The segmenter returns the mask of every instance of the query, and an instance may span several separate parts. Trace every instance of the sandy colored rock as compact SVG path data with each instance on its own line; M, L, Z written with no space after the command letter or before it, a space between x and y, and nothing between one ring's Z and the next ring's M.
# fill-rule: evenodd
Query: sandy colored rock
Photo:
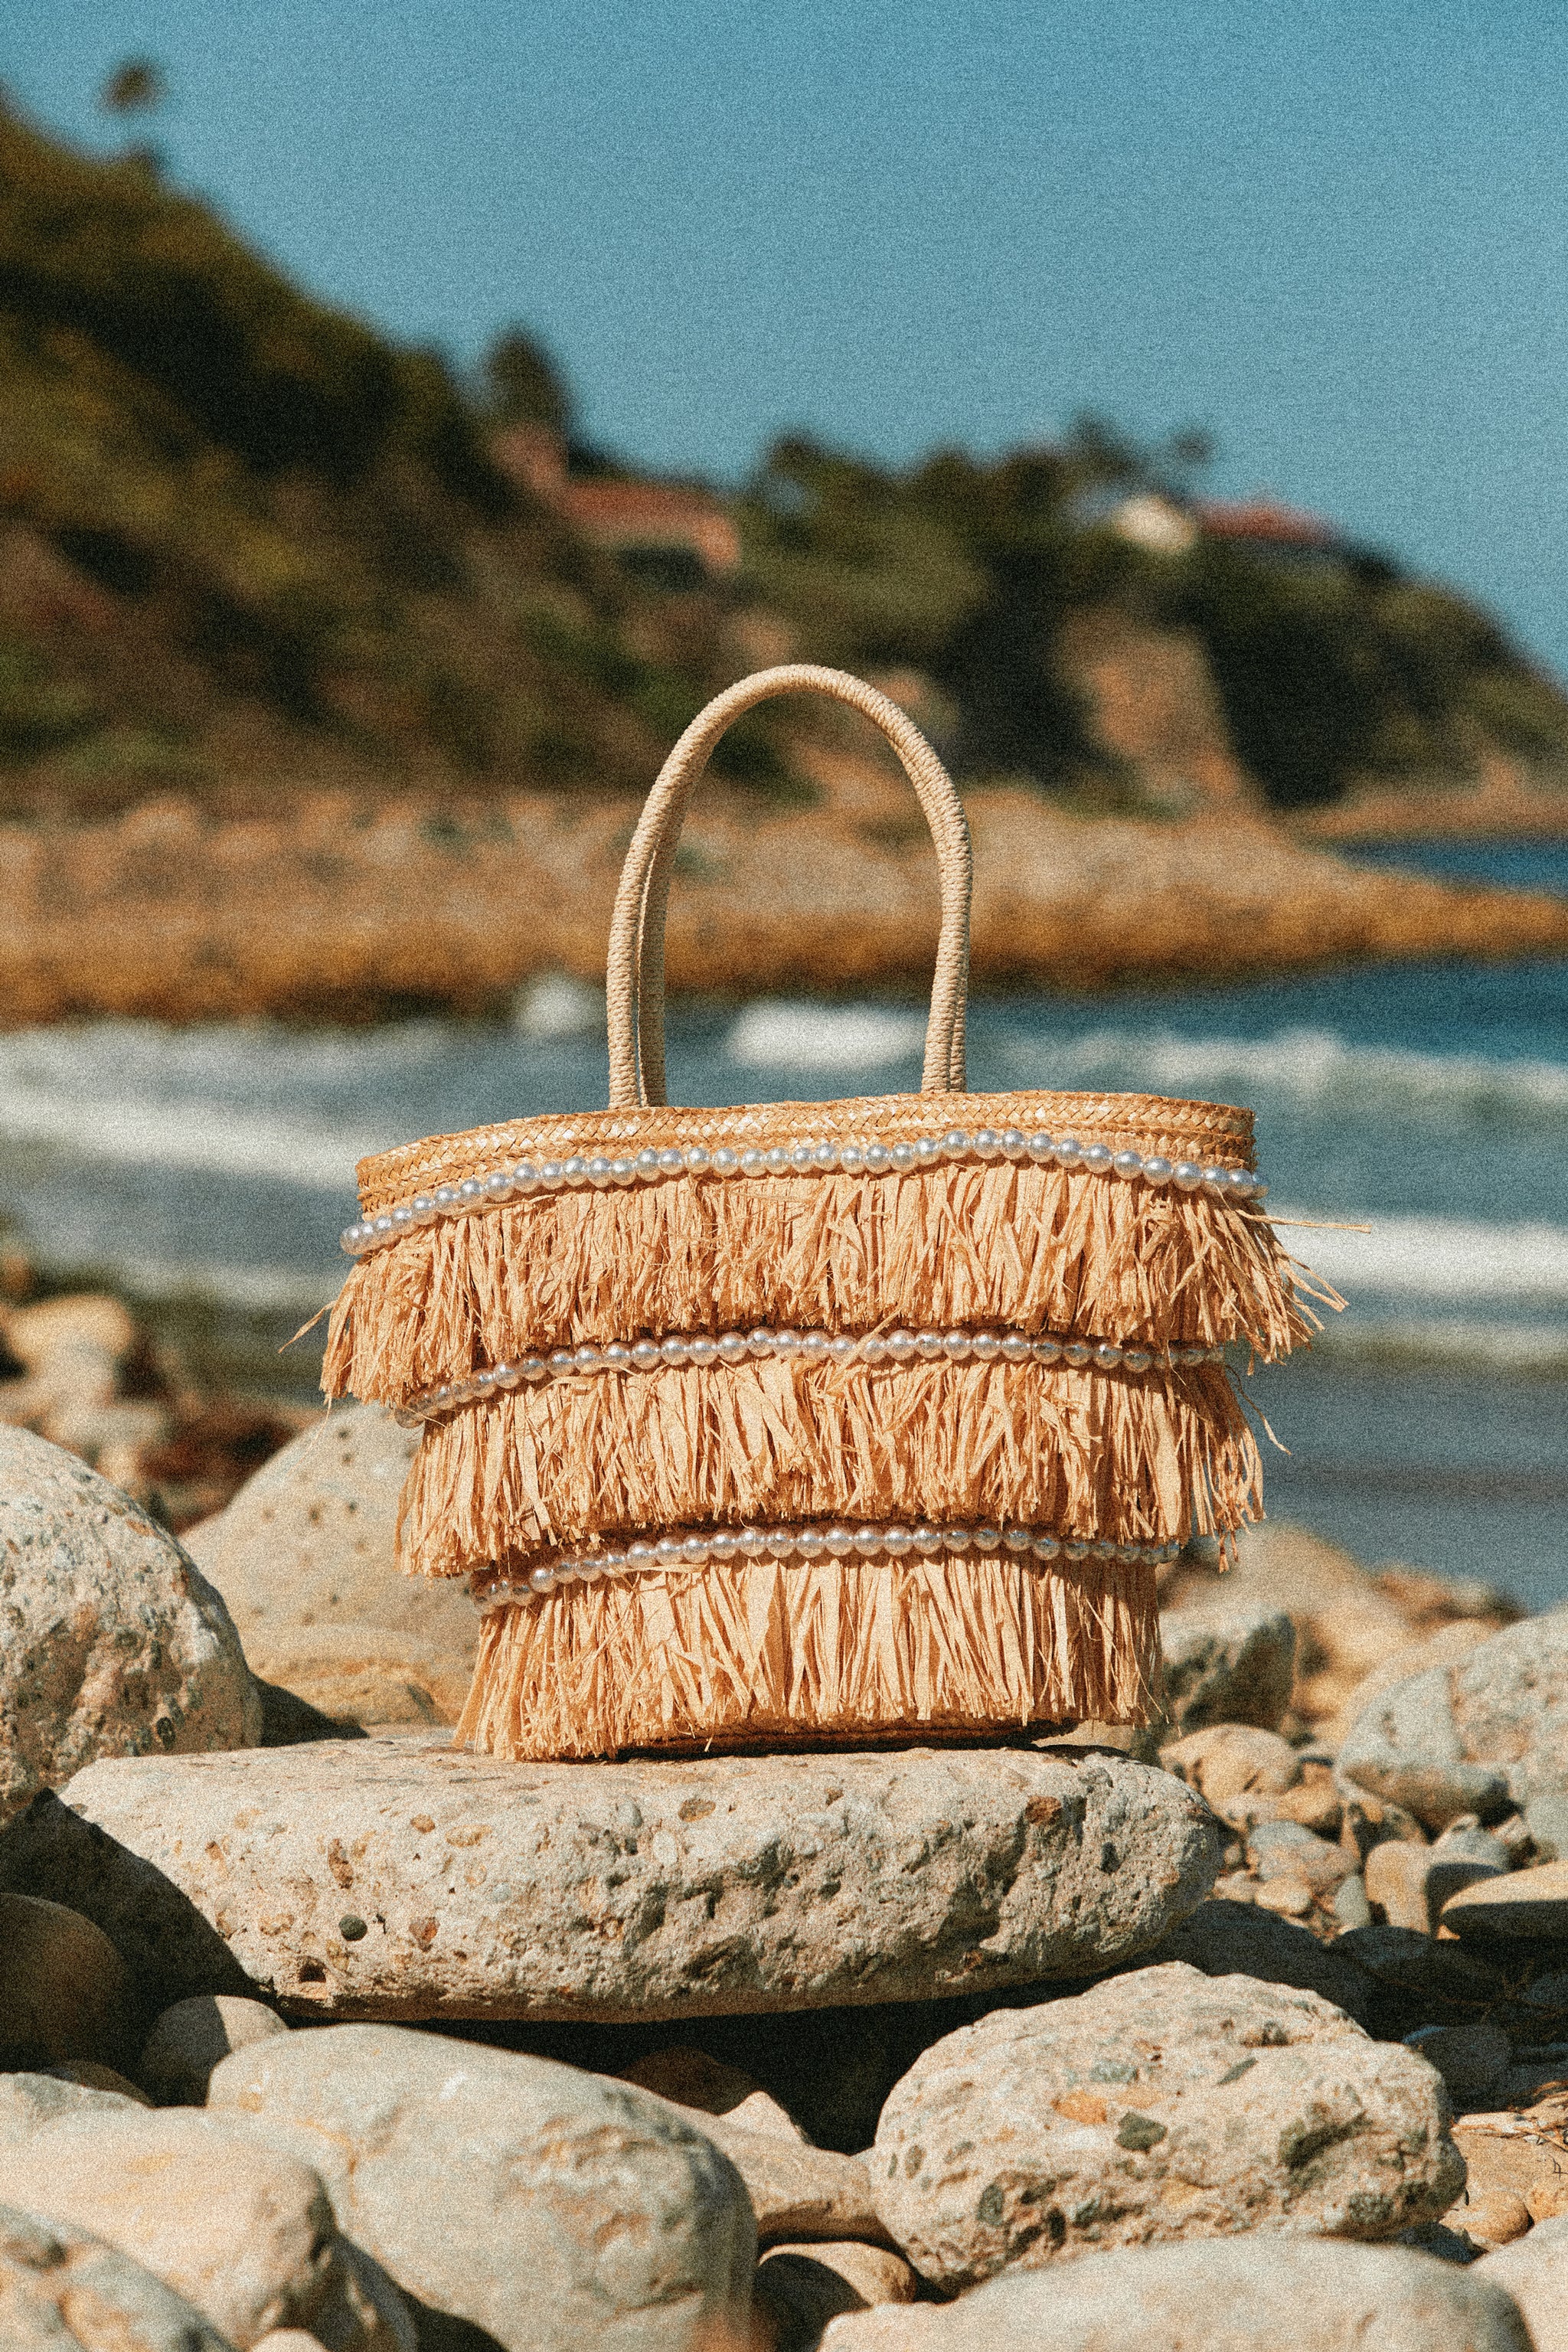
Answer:
M334 2215L320 2178L305 2165L245 2135L216 2126L201 2115L136 2111L65 2116L19 2139L0 2140L0 2202L44 2213L100 2235L196 2305L241 2351L275 2326L310 2324L337 2287L340 2259ZM363 2336L335 2347L335 2352L371 2352Z
M398 1495L419 1433L399 1428L384 1406L341 1404L273 1456L220 1513L186 1535L190 1554L227 1601L256 1673L304 1698L326 1716L363 1723L455 1723L466 1694L477 1648L479 1620L463 1585L402 1577L393 1564Z
M1318 2243L1286 2235L1253 2236L1113 2253L1038 2273L1013 2272L941 2310L879 2311L834 2321L822 2339L821 2352L1349 2352L1352 2347L1400 2352L1531 2352L1531 2336L1505 2279L1484 2274L1500 2256L1466 2270L1402 2248ZM919 2322L900 2336L898 2321Z
M910 2266L895 2252L851 2243L775 2248L759 2266L753 2284L752 2331L748 2352L815 2352L826 2325L837 2315L887 2305L907 2305L912 2303L918 2282Z
M61 2074L30 2070L0 2072L0 2143L26 2139L45 2126L66 2117L147 2112L146 2098L129 2085L124 2093L70 2081Z
M1080 1995L1026 2010L998 2011L928 2049L887 2101L868 2161L882 2221L923 2276L944 2294L961 2292L1011 2264L1038 2265L1066 2254L1268 2228L1372 2241L1442 2213L1464 2187L1464 2167L1447 2133L1451 2112L1440 2078L1411 2051L1372 2042L1351 2020L1315 1995L1235 1976L1215 1981L1178 1963L1121 1975Z
M1483 2194L1467 2195L1442 2217L1442 2225L1479 2249L1488 2251L1514 2242L1531 2229L1531 2219L1524 2200L1506 2190L1493 2190Z
M114 1946L91 1921L61 1905L16 1894L0 1894L0 2063L10 2052L12 2063L25 2063L28 2058L110 2060L122 2053L124 1969Z
M1157 1941L1207 1894L1218 1862L1218 1831L1203 1802L1163 1771L1120 1757L956 1749L522 1766L458 1753L438 1736L383 1735L356 1741L92 1769L69 1785L67 1807L152 1865L217 1930L225 1955L292 2011L334 2016L634 2019L921 1999L1102 1969Z
M1256 1726L1272 1731L1290 1706L1298 1635L1291 1614L1284 1607L1250 1607L1218 1599L1192 1601L1183 1609L1162 1613L1161 1633L1167 1719L1174 1732L1187 1734L1218 1724Z
M584 2344L608 2341L634 2352L705 2352L727 2326L743 2339L756 2233L741 2177L714 2145L665 2104L627 2085L542 2060L388 2027L348 2026L268 2040L228 2057L216 2071L208 2094L214 2116L322 2170L345 2231L420 2302L485 2329L510 2352L580 2352Z
M1487 1821L1516 1808L1549 1810L1568 1797L1568 1611L1557 1610L1491 1635L1458 1659L1391 1685L1357 1717L1340 1749L1341 1770L1357 1783L1409 1809L1431 1827L1439 1827L1460 1812L1475 1811Z
M230 2343L201 2311L140 2264L93 2235L65 2222L0 2205L0 2342L11 2352L72 2352L79 2346L83 2352L234 2352Z
M1161 1748L1159 1759L1163 1767L1196 1789L1215 1810L1228 1810L1228 1801L1241 1796L1282 1794L1300 1782L1303 1769L1294 1749L1271 1730L1229 1722L1199 1729Z
M1499 2287L1512 2296L1529 2326L1534 2352L1568 2352L1568 2218L1549 2219L1507 2245L1487 2253L1469 2274Z
M110 2092L129 2100L132 2105L146 2108L154 2104L139 2086L114 2068L96 2061L77 2059L50 2062L40 2065L37 2071L59 2080L88 2088Z
M1465 1658L1497 1628L1483 1620L1456 1619L1388 1654L1347 1696L1340 1714L1321 1726L1320 1735L1337 1747L1347 1738L1357 1718L1388 1690L1416 1675L1435 1669L1445 1669Z
M233 1623L222 1601L172 1536L77 1457L29 1433L0 1423L0 1821L100 1757L181 1754L252 1745L259 1736L259 1706Z
M1206 1901L1138 1966L1180 1961L1216 1979L1239 1974L1267 1982L1314 1992L1364 2026L1369 2024L1374 1988L1367 1974L1346 1956L1342 1946L1321 1945L1310 1932L1237 1902Z
M619 2071L618 2077L689 2110L710 2117L727 2117L741 2129L804 2145L807 2137L784 2107L748 2074L699 2049L679 2045L652 2053Z
M879 2212L867 2164L858 2157L816 2148L776 2133L746 2128L735 2116L714 2116L671 2102L663 2102L686 2126L701 2134L724 2154L743 2180L755 2217L758 2241L764 2245L793 2241L862 2240L870 2242L891 2242Z
M1442 1922L1464 1940L1483 1944L1500 1939L1568 1944L1568 1862L1552 1862L1506 1875L1489 1874L1452 1895L1443 1906Z
M1390 1925L1425 1934L1433 1933L1436 1923L1429 1897L1430 1850L1391 1840L1374 1847L1367 1856L1363 1875L1368 1905Z
M1465 2158L1467 2168L1466 2195L1472 2200L1502 2196L1516 2199L1528 2210L1530 2198L1538 2186L1543 2190L1560 2179L1564 2163L1559 2119L1542 2119L1537 2128L1529 2116L1502 2109L1488 2113L1470 2113L1457 2118L1452 2134Z
M289 2030L276 2011L259 2002L235 1995L202 1995L178 2002L159 2016L142 2052L138 2068L145 2088L160 2105L203 2105L213 2068L234 2051Z

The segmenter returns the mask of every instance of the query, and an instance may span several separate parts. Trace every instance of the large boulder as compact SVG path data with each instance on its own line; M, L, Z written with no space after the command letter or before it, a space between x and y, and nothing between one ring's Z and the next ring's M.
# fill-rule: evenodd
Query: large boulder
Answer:
M232 2345L199 2309L141 2265L87 2231L0 2204L0 2340L9 2352L235 2352Z
M1568 1611L1559 1610L1500 1632L1447 1664L1436 1665L1384 1689L1353 1722L1339 1754L1340 1771L1357 1785L1404 1808L1435 1830L1464 1813L1476 1812L1485 1820L1521 1807L1532 1828L1568 1801Z
M259 1705L229 1612L175 1539L127 1496L68 1452L26 1432L0 1423L0 1821L100 1758L179 1755L255 1745L260 1731Z
M1319 1996L1237 1976L1214 1980L1177 1962L1136 1971L1036 2009L998 2011L929 2048L887 2101L869 2164L879 2211L895 2242L940 2292L961 2292L1013 2263L1041 2264L1063 2255L1268 2228L1375 2241L1443 2213L1463 2188L1465 2168L1448 2134L1452 2113L1439 2075L1410 2050L1375 2042Z
M225 2059L211 2079L212 2115L323 2174L343 2225L419 2303L485 2330L509 2352L574 2352L600 2342L631 2352L702 2352L727 2338L743 2342L755 2246L752 2214L741 2176L708 2138L648 2094L562 2064L392 2027L343 2026L264 2042Z
M1193 1909L1212 1885L1221 1849L1215 1818L1195 1794L1156 1768L1097 1753L950 1749L519 1765L464 1755L438 1736L406 1734L240 1754L94 1767L69 1784L63 1813L148 1866L215 1934L223 1959L299 2014L412 2019L509 2017L610 2021L931 1999L1103 1970L1150 1947ZM45 1823L31 1839L28 1891L49 1894ZM64 1874L81 1884L73 1835L59 1823Z
M479 1620L463 1581L409 1579L395 1569L395 1534L400 1490L419 1434L400 1427L382 1405L347 1404L289 1443L251 1478L223 1511L186 1534L187 1549L226 1601L258 1675L298 1696L328 1717L363 1723L455 1722L464 1701L477 1650Z
M1393 2352L1532 2352L1531 2337L1501 2272L1488 2277L1499 2257L1467 2271L1407 2250L1323 2244L1272 2234L1116 2253L1049 2272L1012 2273L942 2309L878 2310L833 2320L821 2340L821 2352L1347 2352L1364 2346ZM1537 2336L1538 2352L1556 2352L1556 2338Z

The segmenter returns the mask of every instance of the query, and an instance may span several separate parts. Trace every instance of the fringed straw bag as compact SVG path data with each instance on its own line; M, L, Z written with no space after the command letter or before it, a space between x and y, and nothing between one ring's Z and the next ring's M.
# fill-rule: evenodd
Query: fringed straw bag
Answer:
M972 856L963 806L932 749L889 698L843 673L799 665L762 672L718 697L681 737L654 787L630 847L615 908L608 963L610 1108L426 1140L360 1163L361 1223L343 1238L358 1260L332 1312L326 1391L382 1400L425 1426L402 1500L400 1560L413 1574L468 1577L484 1614L478 1668L458 1736L507 1759L560 1759L698 1747L824 1745L984 1736L1078 1720L1145 1721L1158 1682L1155 1569L1194 1533L1228 1534L1261 1509L1259 1457L1221 1351L1279 1357L1315 1325L1258 1202L1248 1112L1194 1101L1037 1092L965 1097L963 1035ZM663 924L677 839L689 798L725 727L766 697L806 688L870 718L896 750L931 825L941 871L942 924L920 1095L697 1110L664 1104Z

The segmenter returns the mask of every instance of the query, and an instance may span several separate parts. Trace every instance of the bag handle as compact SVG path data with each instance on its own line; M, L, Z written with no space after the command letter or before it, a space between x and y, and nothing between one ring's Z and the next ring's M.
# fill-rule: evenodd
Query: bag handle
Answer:
M735 719L770 697L801 690L825 693L871 719L898 754L931 828L939 866L942 915L921 1081L922 1093L963 1092L965 1085L964 1028L973 873L970 836L963 804L940 759L908 716L888 697L849 674L816 665L790 664L755 673L716 697L682 734L665 762L646 803L625 862L612 919L606 973L611 1109L665 1105L664 992L666 911L676 848L690 796L719 740Z

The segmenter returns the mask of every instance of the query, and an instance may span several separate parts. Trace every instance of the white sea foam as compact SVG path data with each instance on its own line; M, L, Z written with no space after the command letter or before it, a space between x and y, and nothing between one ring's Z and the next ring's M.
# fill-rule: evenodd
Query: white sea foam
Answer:
M1364 1234L1325 1224L1305 1231L1283 1224L1279 1237L1292 1252L1354 1299L1358 1297L1419 1298L1435 1302L1479 1299L1568 1304L1568 1229L1542 1223L1496 1224L1429 1216L1370 1214L1363 1220L1373 1229ZM1310 1219L1311 1212L1272 1204L1279 1217Z
M1018 1079L1030 1086L1065 1087L1091 1084L1203 1097L1278 1095L1312 1108L1478 1118L1499 1117L1555 1124L1568 1118L1568 1066L1547 1060L1436 1054L1349 1043L1331 1030L1298 1027L1261 1039L1104 1028L1077 1037L1015 1041L1008 1053Z
M762 998L752 1003L739 1014L728 1033L724 1049L729 1059L742 1068L831 1072L879 1066L919 1053L925 1038L925 1015L867 1003L833 1004Z

